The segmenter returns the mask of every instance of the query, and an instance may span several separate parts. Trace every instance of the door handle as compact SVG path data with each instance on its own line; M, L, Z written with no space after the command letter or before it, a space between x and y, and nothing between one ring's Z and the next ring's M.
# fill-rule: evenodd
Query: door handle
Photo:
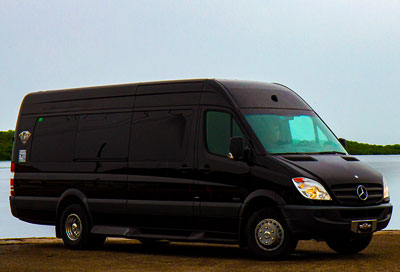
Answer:
M183 173L184 174L186 174L192 169L185 164L182 165L182 166L177 169Z
M202 173L207 174L211 173L213 171L211 167L209 167L211 166L207 164L205 165L204 166L204 167L199 169Z

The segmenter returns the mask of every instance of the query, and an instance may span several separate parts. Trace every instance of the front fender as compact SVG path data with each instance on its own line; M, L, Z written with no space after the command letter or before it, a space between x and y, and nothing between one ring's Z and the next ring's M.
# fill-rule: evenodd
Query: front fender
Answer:
M253 200L260 197L265 198L275 203L280 206L282 205L286 205L286 201L278 194L276 192L269 190L261 189L252 192L246 197L241 208L240 215L240 217L242 217L245 209L248 204Z

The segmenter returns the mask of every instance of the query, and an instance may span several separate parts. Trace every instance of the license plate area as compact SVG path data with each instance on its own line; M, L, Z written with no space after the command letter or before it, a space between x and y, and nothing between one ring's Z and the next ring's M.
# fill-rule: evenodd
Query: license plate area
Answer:
M355 233L371 233L375 231L377 227L377 221L376 219L374 220L357 220L351 221L351 231Z

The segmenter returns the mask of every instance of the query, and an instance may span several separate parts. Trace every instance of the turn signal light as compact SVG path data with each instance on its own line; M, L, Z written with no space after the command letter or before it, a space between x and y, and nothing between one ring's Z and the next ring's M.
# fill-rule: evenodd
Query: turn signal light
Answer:
M10 180L10 194L11 196L15 196L14 185L15 165L15 164L13 161L11 164L10 170L11 168L11 172L12 174Z

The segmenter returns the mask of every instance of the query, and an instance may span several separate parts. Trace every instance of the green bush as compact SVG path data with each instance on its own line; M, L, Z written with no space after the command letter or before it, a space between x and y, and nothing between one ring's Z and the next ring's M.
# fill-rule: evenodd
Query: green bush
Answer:
M381 155L396 154L400 154L400 144L388 145L376 145L363 143L359 143L355 141L346 141L347 143L347 150L350 154L355 155Z
M8 131L0 131L0 160L11 160L12 146L13 145L14 131L10 130Z

